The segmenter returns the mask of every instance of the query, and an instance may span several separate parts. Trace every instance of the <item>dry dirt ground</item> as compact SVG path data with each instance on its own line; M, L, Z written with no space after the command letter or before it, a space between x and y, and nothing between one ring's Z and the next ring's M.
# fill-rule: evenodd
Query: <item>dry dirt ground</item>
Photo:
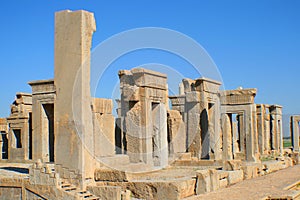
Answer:
M300 179L300 165L295 165L297 166L292 167L272 173L268 175L249 180L246 180L226 188L221 189L217 191L201 195L188 198L185 200L200 200L204 199L215 200L228 200L226 199L235 200L259 200L266 199L266 197L272 197L272 199L280 198L285 199L281 197L293 197L293 199L300 199L300 190L287 190L286 188L292 185L298 184L299 187Z

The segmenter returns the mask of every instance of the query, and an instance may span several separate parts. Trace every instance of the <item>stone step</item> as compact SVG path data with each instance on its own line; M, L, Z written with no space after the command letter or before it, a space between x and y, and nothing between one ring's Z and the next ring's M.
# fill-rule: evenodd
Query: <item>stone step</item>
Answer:
M71 187L64 188L63 187L64 191L70 192L68 191L74 191L78 189L74 186L69 186Z
M64 188L62 189L70 187L72 185L68 183L62 183L61 186L61 188Z

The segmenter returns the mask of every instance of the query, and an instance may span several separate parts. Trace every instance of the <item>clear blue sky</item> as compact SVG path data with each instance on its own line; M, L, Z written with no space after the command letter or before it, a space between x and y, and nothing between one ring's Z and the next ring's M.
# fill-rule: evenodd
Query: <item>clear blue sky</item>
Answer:
M54 48L54 15L56 11L67 9L73 10L84 9L95 13L97 28L93 40L93 47L113 35L129 29L144 27L162 27L172 29L183 33L194 39L206 49L218 67L225 85L225 89L234 89L240 86L247 88L258 88L257 103L280 104L284 106L284 114L300 113L300 93L298 87L300 83L300 1L294 0L234 0L204 1L200 0L178 1L171 0L131 1L103 1L95 0L57 1L45 1L31 0L21 1L11 0L1 2L0 23L1 27L0 38L0 55L1 71L0 86L1 90L0 99L0 116L4 117L9 115L9 106L13 101L16 92L30 92L31 88L27 85L27 81L53 78ZM155 62L169 65L176 64L185 65L178 58L154 52L149 54L145 51L134 56L130 55L123 57L120 62L116 62L116 71L111 74L112 79L118 80L117 69L130 68L143 63ZM99 91L99 96L107 97L103 88L103 95Z

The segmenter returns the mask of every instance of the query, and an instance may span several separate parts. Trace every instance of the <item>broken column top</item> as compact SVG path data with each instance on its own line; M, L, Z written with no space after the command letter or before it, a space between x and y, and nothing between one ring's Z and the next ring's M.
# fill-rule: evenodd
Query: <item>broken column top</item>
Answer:
M183 79L182 82L184 86L184 93L193 91L204 92L215 93L219 93L219 88L222 83L218 81L211 79L202 77L194 80L187 78Z
M292 115L291 118L292 119L296 121L300 121L300 115Z
M142 68L134 68L131 70L120 70L119 73L118 72L121 81L121 85L123 84L122 82L128 82L127 84L139 86L137 87L146 87L167 90L167 75L162 73ZM127 78L126 79L122 79L123 76L127 76ZM129 75L130 78L128 78Z
M249 89L245 89L229 90L223 91L219 94L221 94L221 104L224 105L237 105L250 104L254 104L254 99L256 95L257 91L257 89L253 88Z
M270 105L270 113L273 114L280 114L281 116L282 112L282 109L283 107L279 105Z
M32 94L19 92L19 93L16 94L16 99L14 103L15 104L19 105L18 104L32 105Z

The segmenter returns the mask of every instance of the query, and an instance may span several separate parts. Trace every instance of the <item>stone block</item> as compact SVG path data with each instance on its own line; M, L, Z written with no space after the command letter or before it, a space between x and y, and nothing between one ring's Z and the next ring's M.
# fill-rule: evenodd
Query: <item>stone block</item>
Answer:
M198 195L206 193L212 191L211 185L211 181L210 172L209 170L201 170L197 171L197 178L196 191L196 195Z
M95 181L103 181L120 182L127 182L128 180L129 179L124 171L120 171L111 169L97 169L95 172Z
M228 171L233 171L240 170L241 168L242 162L238 160L232 160L228 161L224 161L224 163L223 170Z
M130 190L124 190L126 191L122 191L121 195L121 199L124 200L131 200L132 199L131 196L132 195Z
M226 177L225 179L223 179L219 180L219 182L220 188L224 188L228 186L228 181Z
M113 156L115 153L115 120L113 115L111 114L104 114L94 113L94 126L95 146L95 155L97 158L107 156Z
M270 173L283 169L284 167L284 162L278 161L268 161L270 162L266 162L264 163L265 167L265 171L268 173Z
M93 111L94 113L107 114L112 114L113 104L113 103L111 99L97 98L93 98Z
M262 166L257 164L258 165L254 165L242 166L241 170L242 168L244 175L244 179L250 179L255 178L259 176L260 173L261 175Z
M244 170L238 170L236 171L229 171L228 174L228 184L230 185L243 181L244 176L243 171Z
M168 88L166 88L167 82L167 76L164 74L150 70L141 68L135 68L131 70L132 75L136 85L139 87L147 87L165 90Z
M179 111L173 110L169 110L167 114L168 131L169 145L169 153L172 154L181 153L186 151L186 146L185 142L181 142L186 140L185 127L185 125L182 119L182 117Z
M218 176L218 171L214 169L210 169L209 172L210 172L211 186L211 191L215 191L219 189L220 188Z
M191 91L193 92L187 92L186 95L186 102L189 103L196 103L201 101L201 93L196 91Z
M220 98L222 106L223 105L236 105L253 104L254 102L254 98L256 95L257 90L255 89L239 89L237 90L232 90L222 91L221 94L221 98Z
M219 92L219 88L221 84L222 83L211 79L205 78L198 78L200 79L196 79L195 86L196 91L212 93L214 94L218 94Z
M87 189L89 191L93 194L100 198L102 200L121 200L121 194L122 192L121 187L113 186L88 186Z
M127 184L127 188L131 191L135 198L140 199L172 199L177 200L192 196L195 194L195 190L196 180L191 178L187 178L189 179L181 179L166 181L160 181L134 182L130 182Z

